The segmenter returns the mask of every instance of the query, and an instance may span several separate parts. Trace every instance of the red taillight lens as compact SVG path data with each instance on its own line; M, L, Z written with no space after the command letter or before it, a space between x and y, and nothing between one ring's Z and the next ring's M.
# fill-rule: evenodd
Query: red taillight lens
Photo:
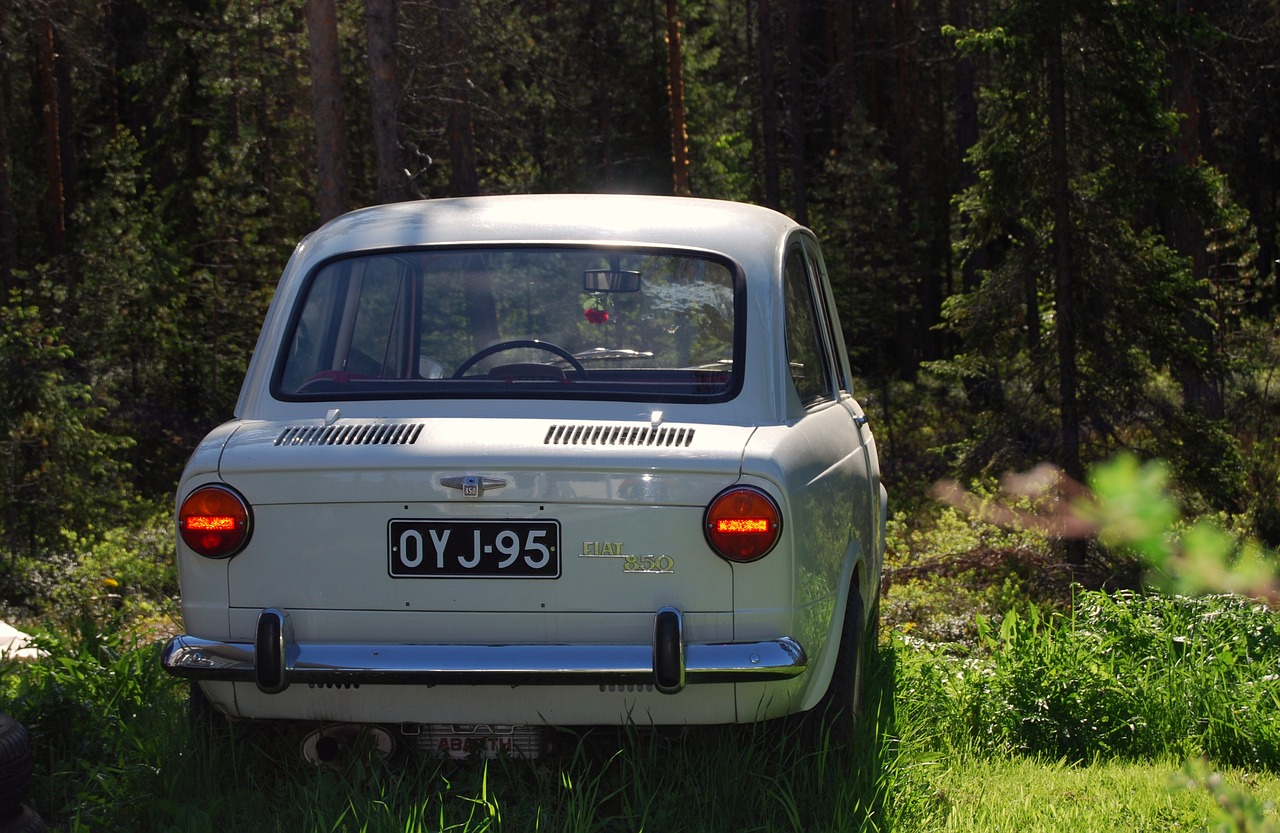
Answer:
M753 561L766 555L777 542L781 528L781 513L773 499L761 490L750 487L733 487L718 495L709 505L704 517L704 530L708 543L717 554L730 561L739 562Z
M209 485L198 488L184 500L178 515L178 529L183 541L196 553L211 558L226 558L238 553L249 540L251 528L251 516L248 505L236 492L224 486Z

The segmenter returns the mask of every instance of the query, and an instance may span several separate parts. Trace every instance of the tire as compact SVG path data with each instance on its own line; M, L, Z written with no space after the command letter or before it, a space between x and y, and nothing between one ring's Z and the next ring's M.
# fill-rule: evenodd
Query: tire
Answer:
M866 642L864 649L864 656L874 655L878 652L880 629L880 600L879 591L873 599L871 612L867 618L864 638Z
M20 802L31 780L32 764L30 737L25 727L19 721L0 713L0 818L4 818L19 808Z
M851 739L862 709L866 647L866 619L861 596L856 585L852 585L846 606L836 662L827 690L811 714L823 733L832 744L843 744Z
M7 816L0 816L0 833L45 833L47 826L41 817L28 807L20 805L15 812Z

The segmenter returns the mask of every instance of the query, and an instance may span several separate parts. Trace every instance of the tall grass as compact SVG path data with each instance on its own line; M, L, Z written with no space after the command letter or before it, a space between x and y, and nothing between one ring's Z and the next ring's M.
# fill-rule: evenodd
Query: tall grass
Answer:
M892 663L872 660L868 713L852 743L835 743L787 722L762 726L581 731L568 736L559 753L535 762L508 760L452 762L413 752L388 761L357 756L343 772L313 770L298 754L299 733L246 725L200 727L187 718L187 687L162 673L155 645L129 649L121 636L110 628L62 637L41 635L39 642L51 655L41 664L0 668L0 707L27 723L37 746L36 784L27 802L66 831L131 830L223 831L229 829L323 831L626 831L658 829L712 831L886 830L886 798L892 787Z
M28 803L63 830L536 831L814 831L935 829L970 812L963 761L977 778L1025 779L1045 761L1051 762L1038 789L1053 793L1053 766L1078 768L1082 795L1119 775L1150 788L1152 774L1135 775L1123 761L1154 762L1172 772L1184 758L1200 756L1266 773L1280 771L1280 630L1275 613L1231 597L1195 599L1085 594L1062 616L1028 612L981 625L982 643L965 651L918 644L898 633L871 659L867 710L852 742L842 744L792 723L676 730L577 731L554 756L533 762L507 760L452 762L414 753L389 761L357 756L343 772L314 771L299 757L296 734L243 725L197 730L187 716L187 688L160 671L156 646L132 647L114 627L85 624L70 635L40 637L50 657L38 664L0 667L0 707L27 723L36 747L37 779ZM1152 819L1206 818L1200 809L1151 809ZM968 816L979 830L985 806ZM1088 786L1092 766L1100 777Z
M1021 615L1010 612L997 627L986 621L979 623L979 649L957 653L919 644L905 651L897 682L898 707L918 733L940 748L993 753L1017 753L1079 762L1101 757L1205 756L1220 763L1275 770L1280 762L1280 616L1265 607L1231 595L1195 598L1129 594L1081 593L1069 613L1042 615L1034 608Z

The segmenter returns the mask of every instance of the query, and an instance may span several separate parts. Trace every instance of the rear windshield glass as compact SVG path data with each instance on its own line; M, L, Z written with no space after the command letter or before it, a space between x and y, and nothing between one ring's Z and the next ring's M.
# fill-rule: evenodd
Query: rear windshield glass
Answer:
M522 247L501 249L421 250L371 254L328 262L313 275L294 317L274 382L279 398L303 400L450 397L612 398L667 401L730 398L740 386L743 299L740 279L730 263L699 254L579 248Z

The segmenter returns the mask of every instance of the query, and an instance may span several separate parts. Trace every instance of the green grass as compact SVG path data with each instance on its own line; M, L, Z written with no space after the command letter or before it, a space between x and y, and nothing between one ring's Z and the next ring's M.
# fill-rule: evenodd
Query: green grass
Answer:
M881 827L888 788L892 727L866 719L856 744L843 746L807 740L795 726L605 731L570 738L558 755L533 763L505 760L454 763L412 753L390 762L358 757L344 772L313 771L297 754L297 734L243 726L194 732L186 711L186 688L160 672L156 645L126 651L118 634L85 629L71 638L40 638L51 657L41 664L5 668L0 706L27 723L37 746L37 782L28 800L41 814L68 830L468 830L545 830L600 831L653 829L710 831L852 829ZM872 684L878 693L892 689L884 662Z
M1199 830L1217 815L1217 800L1209 791L1175 788L1170 775L1179 771L1181 763L1170 759L1139 762L1099 760L1083 767L1019 757L975 758L919 767L912 818L899 817L899 829L963 831L1020 831L1116 831L1120 833L1158 833ZM1274 802L1280 796L1280 781L1269 777L1261 781L1247 772L1234 770L1227 774L1228 784L1249 789Z
M979 625L976 645L931 645L893 632L871 663L868 712L850 746L814 740L791 724L656 732L642 729L571 736L557 755L538 761L447 762L412 753L389 762L357 757L344 772L313 771L303 762L289 733L243 727L195 732L186 714L186 688L160 671L155 644L131 649L120 629L85 624L69 635L40 637L51 655L39 664L0 667L0 707L27 723L36 746L37 780L27 801L62 830L537 831L635 831L1218 830L1260 831L1277 817L1264 803L1280 799L1276 673L1280 671L1280 630L1274 613L1231 597L1189 599L1085 594L1061 616L1028 612ZM1255 820L1231 827L1220 800ZM1210 766L1180 775L1184 762L1204 757Z
M987 754L1017 753L1079 762L1101 755L1124 758L1205 756L1223 764L1276 768L1280 756L1280 616L1262 606L1231 596L1190 598L1082 592L1069 612L1044 616L1036 612L1006 615L999 626L979 620L980 644L975 648L917 645L896 678L897 696L913 711L909 723L949 749L975 748Z

